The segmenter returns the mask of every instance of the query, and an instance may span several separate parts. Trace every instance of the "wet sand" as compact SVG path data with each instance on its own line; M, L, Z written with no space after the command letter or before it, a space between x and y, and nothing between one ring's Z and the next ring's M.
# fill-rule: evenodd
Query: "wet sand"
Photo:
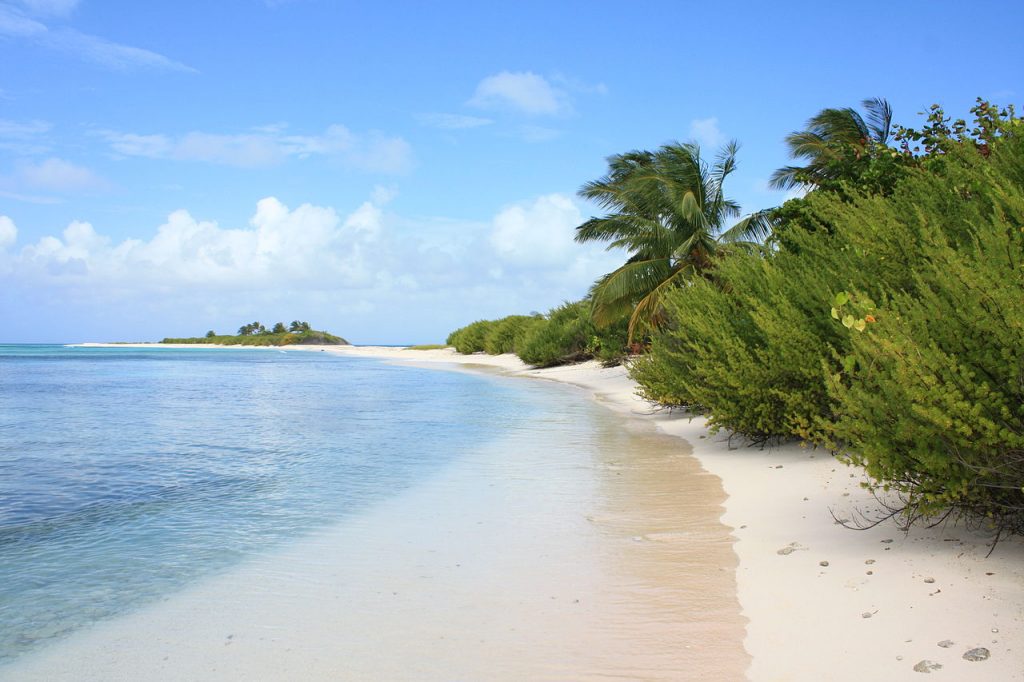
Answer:
M0 670L0 678L23 680L336 679L345 680L740 680L750 662L743 648L744 623L736 596L736 558L728 528L719 523L724 495L718 478L707 474L679 441L590 405L579 391L551 385L565 409L518 433L496 434L496 441L436 476L361 515L201 583L148 608L96 626Z

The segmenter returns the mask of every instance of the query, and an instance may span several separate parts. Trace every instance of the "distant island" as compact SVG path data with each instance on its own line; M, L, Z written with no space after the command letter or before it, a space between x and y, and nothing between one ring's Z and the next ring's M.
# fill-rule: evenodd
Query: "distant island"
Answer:
M344 338L322 331L313 330L309 323L296 320L286 327L283 322L276 323L269 330L258 321L241 326L236 335L220 335L211 329L202 337L174 338L164 338L161 343L170 344L204 344L260 346L307 345L351 345Z

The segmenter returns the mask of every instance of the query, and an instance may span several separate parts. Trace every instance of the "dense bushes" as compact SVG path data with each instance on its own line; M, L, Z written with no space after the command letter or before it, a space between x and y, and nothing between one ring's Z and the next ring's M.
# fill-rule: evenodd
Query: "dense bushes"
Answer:
M523 345L523 340L534 327L543 324L541 316L522 316L512 315L493 322L485 337L483 349L486 353L494 355L508 353L515 353Z
M913 290L897 292L877 305L850 303L850 315L859 320L870 314L878 322L849 330L852 349L844 372L831 374L827 386L838 407L834 433L854 462L864 465L871 477L900 491L913 514L932 515L951 509L992 517L1002 528L1024 534L1024 232L1024 188L1005 164L1009 162L1020 168L1022 156L994 159L983 175L985 200L978 200L970 229L954 235L935 224L919 245L926 266L915 270ZM1024 153L1024 145L1013 144L1018 153Z
M597 329L591 318L591 303L587 300L564 304L552 310L545 316L511 316L497 320L481 320L453 332L448 336L447 343L463 354L485 352L490 354L515 353L526 363L543 367L596 358L608 364L617 363L626 353L626 320L606 328Z
M591 304L589 300L564 304L550 311L542 323L532 328L523 341L523 346L516 352L522 360L529 364L543 367L596 358L608 364L617 363L626 353L627 322L623 320L608 327L600 328L595 325L591 317Z
M765 255L735 254L721 260L709 278L675 290L666 299L671 325L653 339L649 355L634 363L631 371L647 397L708 412L711 424L756 439L799 437L837 449L865 467L878 484L901 493L909 519L950 509L992 516L1002 526L1024 531L1024 162L1019 122L1010 121L1001 136L984 144L948 144L936 158L911 170L888 194L814 192L799 203L800 220L779 226L775 247Z
M493 321L481 320L451 332L445 341L449 346L453 346L458 353L469 354L483 351L487 334L495 324Z

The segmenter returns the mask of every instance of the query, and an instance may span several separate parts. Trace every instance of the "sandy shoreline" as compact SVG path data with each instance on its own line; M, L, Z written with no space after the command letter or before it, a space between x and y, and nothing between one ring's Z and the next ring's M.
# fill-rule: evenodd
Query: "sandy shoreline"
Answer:
M832 517L852 518L860 511L872 511L877 505L859 486L860 472L836 462L828 454L793 445L769 449L731 449L727 439L708 435L702 420L655 410L635 395L635 387L622 368L605 369L594 363L534 371L512 356L460 356L448 350L414 351L392 347L323 347L327 352L420 365L486 365L508 375L541 378L579 386L608 408L635 419L655 424L661 432L687 440L704 469L720 478L727 497L721 521L732 528L739 564L735 574L739 603L748 622L744 646L751 658L747 676L750 680L889 680L918 679L913 667L923 661L941 665L931 673L955 680L1024 680L1024 543L1019 539L1004 540L989 558L988 538L955 526L914 530L905 536L889 521L867 531L844 530ZM982 646L991 653L987 661L965 661L964 652Z
M944 666L932 672L957 680L1024 680L1024 543L1019 539L1004 540L988 558L988 537L957 527L915 529L904 535L891 521L861 532L837 526L834 517L849 518L878 506L860 486L861 471L841 465L826 453L791 445L768 449L732 449L726 438L709 436L702 420L655 410L635 395L635 385L621 368L605 369L594 363L542 370L529 369L513 356L459 356L448 350L414 351L383 348L352 347L334 350L342 354L415 362L449 362L493 365L510 374L536 377L578 385L611 410L656 423L662 432L688 440L704 468L721 479L727 497L722 521L734 529L739 600L748 623L745 647L753 659L747 674L750 680L884 680L917 679L914 666L925 660ZM989 660L970 662L962 654L979 646L990 650Z

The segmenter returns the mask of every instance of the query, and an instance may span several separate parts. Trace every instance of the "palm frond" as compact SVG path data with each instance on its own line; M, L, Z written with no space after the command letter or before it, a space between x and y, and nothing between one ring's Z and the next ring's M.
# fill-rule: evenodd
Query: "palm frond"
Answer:
M593 302L593 318L596 325L603 326L611 323L624 316L618 313L626 307L632 308L636 301L644 297L668 277L672 270L668 258L658 258L627 263L597 281L591 291Z
M628 343L632 343L638 331L645 329L652 329L661 325L663 312L663 300L665 295L671 288L680 284L693 274L691 268L680 268L674 272L649 293L637 302L630 317L627 330L628 338Z
M743 218L730 228L719 235L718 240L723 243L734 243L744 241L764 241L771 235L775 227L774 214L774 209L766 209L751 214Z
M891 130L893 112L890 104L883 98L875 98L863 99L862 105L866 112L868 128L871 132L873 141L882 144L887 144Z

